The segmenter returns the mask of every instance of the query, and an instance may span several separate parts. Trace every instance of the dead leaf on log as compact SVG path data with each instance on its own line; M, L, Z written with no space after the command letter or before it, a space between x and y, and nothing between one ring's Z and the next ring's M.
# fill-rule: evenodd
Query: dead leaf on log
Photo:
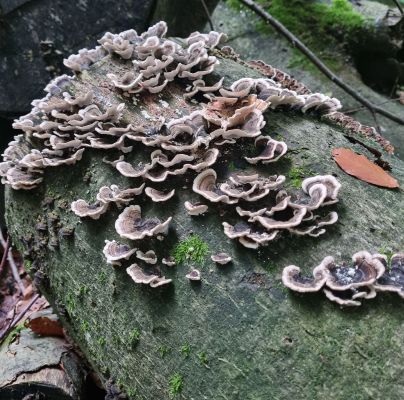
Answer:
M63 337L64 335L63 329L57 316L51 312L48 308L47 310L42 310L38 312L31 314L26 323L26 326L30 328L33 332L42 336L59 336Z
M397 180L390 175L380 167L371 161L364 155L360 155L347 148L335 148L332 152L332 156L341 169L348 174L353 176L361 180L381 187L390 188L398 188L399 184Z

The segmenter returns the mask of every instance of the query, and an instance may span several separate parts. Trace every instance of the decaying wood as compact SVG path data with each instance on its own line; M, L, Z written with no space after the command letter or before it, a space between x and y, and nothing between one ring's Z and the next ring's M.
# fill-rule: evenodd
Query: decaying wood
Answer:
M268 174L283 173L290 178L292 169L300 168L302 175L334 174L342 184L338 206L340 221L321 238L285 237L258 251L247 250L226 238L223 233L221 212L213 205L206 216L193 218L186 213L183 204L186 200L199 200L190 190L194 174L186 175L175 181L176 196L162 206L141 201L145 214L162 218L173 217L173 226L165 241L150 240L145 250L154 249L160 259L167 257L177 242L196 232L209 246L210 254L198 267L202 274L202 284L194 286L184 277L194 264L161 267L166 276L173 279L173 284L163 290L135 285L122 267L107 265L102 253L105 239L119 239L113 226L120 211L111 208L100 220L81 220L66 207L75 199L93 199L101 186L115 184L124 187L132 187L140 182L122 177L110 166L102 162L105 153L88 150L78 165L61 167L45 174L45 184L30 192L6 190L7 221L14 242L34 260L38 261L48 283L41 288L60 315L66 328L96 370L106 379L111 377L123 387L132 399L168 399L172 376L183 378L180 399L249 399L368 398L399 398L401 393L396 376L388 371L401 371L404 355L403 342L404 304L397 296L381 296L356 310L344 311L318 296L301 298L282 289L280 274L284 266L297 263L310 268L329 254L347 257L363 248L371 252L402 250L402 227L404 223L404 200L402 191L382 189L362 182L342 173L330 156L334 147L352 148L372 157L366 148L347 139L341 129L311 117L288 111L268 111L264 132L273 136L280 135L290 148L287 159L263 168ZM141 120L142 114L130 101L120 97L106 85L106 72L125 72L123 67L108 59L82 74L76 83L75 91L80 92L91 86L96 101L113 103L127 102L126 121ZM59 229L66 227L74 228L74 236L60 238L59 248L44 245L34 228L37 219L51 210L59 217ZM214 77L225 76L225 86L242 77L262 77L257 71L227 59L222 59ZM172 107L165 112L150 96L145 96L142 105L150 115L167 112L175 116L175 109L186 106L173 86L160 95ZM398 182L404 182L404 163L395 157L384 154ZM227 252L234 262L224 267L216 267L210 255ZM239 155L226 152L223 166L237 164ZM126 158L131 162L142 160L143 151L135 151ZM378 146L365 138L359 138L370 146ZM133 332L140 335L135 341Z

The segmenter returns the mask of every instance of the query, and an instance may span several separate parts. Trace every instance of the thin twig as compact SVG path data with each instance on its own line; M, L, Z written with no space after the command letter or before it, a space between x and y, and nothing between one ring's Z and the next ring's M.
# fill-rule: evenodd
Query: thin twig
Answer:
M361 106L360 107L352 108L353 109L344 110L344 114L349 114L357 112L362 110L367 107ZM379 106L387 103L400 101L401 98L399 97L397 98L386 100L380 103L378 103Z
M21 293L24 293L25 288L23 283L19 275L18 268L13 257L12 252L12 248L10 247L8 251L8 257L7 257L9 265L13 274L13 276L19 287Z
M393 0L399 10L402 16L403 14L404 16L404 12L403 8L400 3L399 0Z
M8 252L10 245L10 239L8 236L4 247L3 248L3 254L0 265L0 274L1 274L4 268L5 263L6 263Z
M0 337L0 344L3 340L9 333L18 323L23 317L26 313L40 297L41 296L40 294L36 294L26 306L12 321L7 328Z
M205 12L208 19L209 24L210 26L210 28L213 32L214 28L213 21L212 21L210 13L208 8L204 0L200 0Z
M267 22L280 33L307 57L319 70L333 82L370 110L400 124L404 125L404 119L372 103L362 96L353 88L348 85L332 72L319 58L281 23L252 0L238 0L243 4L263 18Z

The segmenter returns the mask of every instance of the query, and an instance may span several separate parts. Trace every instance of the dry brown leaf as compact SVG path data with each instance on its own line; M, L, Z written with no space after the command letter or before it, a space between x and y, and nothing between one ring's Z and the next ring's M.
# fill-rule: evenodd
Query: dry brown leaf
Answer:
M63 337L64 335L63 329L57 316L53 314L48 310L43 310L38 312L31 315L25 325L30 328L33 332L42 336L59 336Z
M398 188L399 184L397 180L390 175L380 167L369 160L366 156L357 154L349 148L335 148L332 152L332 156L341 169L348 174L353 176L363 181L379 186L389 188Z

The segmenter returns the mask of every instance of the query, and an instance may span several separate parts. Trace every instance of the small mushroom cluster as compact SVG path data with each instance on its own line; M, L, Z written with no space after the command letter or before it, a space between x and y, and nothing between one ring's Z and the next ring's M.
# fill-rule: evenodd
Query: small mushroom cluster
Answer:
M114 54L125 60L132 60L133 69L120 76L111 73L107 75L113 85L127 95L147 91L151 93L157 93L163 90L167 84L176 78L180 78L195 81L194 87L204 87L203 91L209 91L202 77L211 73L218 61L216 57L208 54L208 49L214 49L227 35L213 31L207 34L196 32L192 33L185 41L186 47L175 41L166 39L167 27L166 22L160 21L139 36L133 29L116 34L108 32L98 41L101 45L92 50L83 49L76 55L72 55L64 61L65 65L75 71L80 71L88 69L90 65L110 54ZM217 84L213 89L218 88Z
M388 265L388 260L385 255L377 254L372 255L366 251L360 251L352 256L352 266L344 262L340 264L335 263L334 258L330 256L325 257L321 263L313 269L312 276L303 276L299 267L292 265L285 267L282 274L282 281L285 286L294 291L302 293L315 292L322 290L328 299L343 306L360 306L362 299L371 299L377 296L377 292L394 292L404 299L404 254L394 254L390 261L390 269Z
M236 206L236 211L239 216L246 218L247 222L243 221L232 225L227 222L223 222L224 232L230 239L237 239L244 247L256 249L260 246L264 246L277 237L283 230L298 235L305 235L317 237L325 233L325 226L334 224L338 219L337 213L333 211L324 216L314 213L321 207L336 203L340 185L338 181L332 175L318 176L305 179L302 184L303 193L293 199L282 187L285 177L276 175L266 178L260 177L256 174L250 175L233 173L225 183L216 184L216 174L214 170L210 169L202 172L194 179L193 190L212 202L222 202L226 204L238 204L242 202L243 208L239 205Z

